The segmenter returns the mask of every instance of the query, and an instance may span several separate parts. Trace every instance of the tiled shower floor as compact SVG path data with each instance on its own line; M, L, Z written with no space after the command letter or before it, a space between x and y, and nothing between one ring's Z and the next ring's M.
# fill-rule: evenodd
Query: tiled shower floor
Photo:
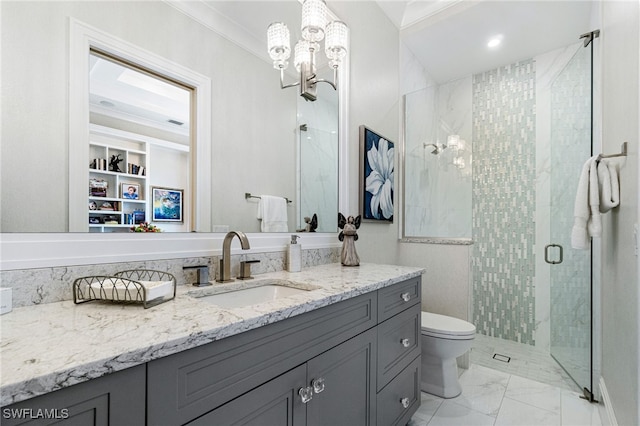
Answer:
M470 353L471 363L547 384L563 389L579 392L582 391L550 355L547 351L540 350L532 346L497 338L476 334L473 347ZM499 360L499 355L494 360L494 353L511 357L508 363Z

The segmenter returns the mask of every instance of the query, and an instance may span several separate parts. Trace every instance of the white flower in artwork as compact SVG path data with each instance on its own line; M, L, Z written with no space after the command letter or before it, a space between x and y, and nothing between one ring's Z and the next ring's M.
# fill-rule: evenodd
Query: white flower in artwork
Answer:
M390 219L393 215L393 201L394 173L394 147L389 148L389 142L383 138L380 138L377 149L375 145L367 152L367 158L372 170L366 178L366 191L372 194L370 209L374 218L379 219L380 211L385 219Z

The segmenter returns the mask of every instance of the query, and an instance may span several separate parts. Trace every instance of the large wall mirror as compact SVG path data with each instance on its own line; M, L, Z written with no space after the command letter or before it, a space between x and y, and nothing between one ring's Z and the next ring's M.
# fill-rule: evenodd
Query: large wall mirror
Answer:
M3 51L3 80L13 82L3 88L1 232L128 232L135 211L146 211L146 218L165 232L223 232L229 229L260 233L257 196L271 195L289 198L287 232L305 230L305 218L318 217L317 232L336 232L339 195L340 110L344 110L339 92L322 86L316 102L304 102L295 88L282 90L266 50L266 28L272 21L286 21L295 40L300 18L300 3L287 1L261 2L120 2L98 1L42 3L20 2L2 3L3 37L17 41ZM70 20L80 22L100 33L118 40L115 47L84 40L87 75L78 75L67 34ZM150 100L148 93L140 98L142 80L130 77L136 68L148 77L182 89L188 95L180 111L167 112L179 103L167 96ZM153 190L158 189L178 190L184 208L178 220L153 221ZM109 77L120 85L119 101L106 92L108 83L96 80L103 69L123 59L125 69ZM90 179L108 176L110 190L108 200L91 200ZM105 158L107 170L113 154L120 161L121 176L102 172L95 160ZM197 87L180 78L180 69L190 70L197 77L209 78L210 86ZM66 92L66 83L83 91L89 107L78 107ZM125 52L132 45L146 52L152 66ZM41 67L31 67L24 52L43 58ZM158 69L159 58L176 66L165 73ZM138 190L138 201L129 200L124 188ZM209 105L201 109L204 94L211 100ZM80 154L75 148L82 143L84 147Z

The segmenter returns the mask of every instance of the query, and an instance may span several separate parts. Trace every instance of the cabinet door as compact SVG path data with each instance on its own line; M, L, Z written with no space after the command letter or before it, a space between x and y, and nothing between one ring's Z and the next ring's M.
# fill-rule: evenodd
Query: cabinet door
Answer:
M304 385L306 377L306 365L301 365L218 408L189 423L189 426L233 425L276 426L295 426L305 425L305 407L298 395L298 389Z
M312 400L307 403L307 424L311 426L322 425L337 426L341 425L356 426L375 425L376 417L375 405L376 401L375 377L376 365L376 330L372 329L343 343L308 362L307 386L316 387Z
M2 408L2 425L47 425L76 426L141 425L145 425L145 366L141 365L72 386Z

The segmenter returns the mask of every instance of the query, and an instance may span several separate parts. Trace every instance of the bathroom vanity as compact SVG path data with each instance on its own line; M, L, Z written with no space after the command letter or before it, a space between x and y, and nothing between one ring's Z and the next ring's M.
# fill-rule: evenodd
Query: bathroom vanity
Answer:
M402 425L407 423L420 404L420 295L422 270L418 268L364 264L355 269L332 264L309 268L299 273L275 272L256 277L294 281L314 288L301 294L247 307L223 308L191 296L191 288L181 288L176 299L147 310L132 305L120 306L100 302L76 306L65 302L18 309L12 313L7 326L3 317L2 382L2 424L22 424L17 416L49 415L73 424L160 425L265 424ZM34 321L18 322L41 308L52 314L57 309L62 318L51 319L49 335L60 333L60 346L41 353L44 347L28 349L20 344L16 327L42 335L43 330L35 330ZM61 340L73 339L70 330L76 330L79 339L89 338L84 352L78 342L65 345ZM92 334L82 327L97 322L107 328L120 327L119 331L98 329ZM101 350L92 344L106 337ZM38 339L31 336L23 339L37 344ZM10 335L5 346L5 329ZM21 353L22 359L8 358ZM42 424L50 423L41 417Z

